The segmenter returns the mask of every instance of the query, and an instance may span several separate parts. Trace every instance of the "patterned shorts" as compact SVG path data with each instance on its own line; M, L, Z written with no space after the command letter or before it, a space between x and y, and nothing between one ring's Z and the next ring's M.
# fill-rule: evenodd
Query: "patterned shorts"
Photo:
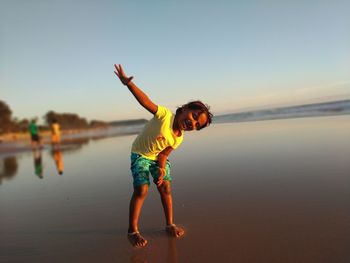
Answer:
M157 180L159 176L158 169L158 162L153 160L148 159L140 155L135 153L131 153L131 170L133 178L133 183L134 187L146 184L150 185L149 173L153 176L153 180ZM165 168L166 169L166 173L164 177L163 176L163 180L170 181L171 183L172 179L170 173L171 164L170 164L169 160L167 160Z

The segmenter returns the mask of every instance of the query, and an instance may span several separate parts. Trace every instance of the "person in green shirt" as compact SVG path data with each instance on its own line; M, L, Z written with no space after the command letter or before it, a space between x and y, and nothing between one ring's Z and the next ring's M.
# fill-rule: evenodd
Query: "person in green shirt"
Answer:
M29 130L31 137L31 141L32 149L34 149L38 147L41 147L41 140L40 138L38 126L36 124L37 119L35 118L34 120L33 118L29 125Z

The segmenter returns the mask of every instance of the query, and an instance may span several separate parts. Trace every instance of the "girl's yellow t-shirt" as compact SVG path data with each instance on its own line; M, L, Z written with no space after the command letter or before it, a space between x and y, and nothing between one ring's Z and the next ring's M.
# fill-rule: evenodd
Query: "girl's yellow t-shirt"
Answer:
M174 134L172 128L175 115L168 109L166 107L158 105L157 111L153 118L146 124L143 130L136 138L132 145L131 151L152 160L156 160L159 153L169 146L175 149L182 143L183 137L183 133L179 137Z

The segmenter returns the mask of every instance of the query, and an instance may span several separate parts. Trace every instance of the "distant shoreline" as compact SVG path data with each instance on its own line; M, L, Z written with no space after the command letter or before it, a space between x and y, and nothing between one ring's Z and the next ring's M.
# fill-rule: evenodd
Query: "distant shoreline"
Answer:
M226 114L215 116L214 123L226 123L243 122L258 121L271 120L284 119L301 118L312 117L335 116L346 115L350 114L350 100L339 100L341 101L336 101L321 103L308 104L292 106L285 107L273 108L261 110L242 112L236 113Z
M302 105L287 107L275 108L253 111L220 115L214 116L213 124L259 121L300 118L325 117L346 115L350 115L350 100L339 101ZM143 119L139 119L135 120L127 120L110 122L108 126L83 129L78 129L62 130L62 139L63 145L65 140L71 142L75 140L89 139L93 139L116 136L130 135L139 133L144 126L147 120ZM16 152L31 149L30 132L19 132L17 133L9 133L0 135L0 154L8 152ZM51 133L49 130L39 131L44 145L51 143Z
M16 142L23 141L23 142L27 141L30 143L31 138L30 137L30 133L28 132L10 132L12 133L8 133L1 135L0 136L0 143L5 142ZM61 133L63 138L64 136L75 134L80 134L84 133L88 131L97 131L107 129L109 128L91 128L89 129L79 129L63 130ZM44 131L40 131L40 136L44 143L49 142L50 142L51 132L51 131L46 130Z
M121 126L117 127L114 126L84 129L74 130L66 130L62 131L61 140L61 146L74 145L79 145L87 143L91 140L99 139L117 136L124 136L138 134L145 124L141 124L137 125ZM11 133L5 134L0 136L0 156L22 152L31 151L32 149L31 144L31 140L29 132L20 132L18 133ZM43 148L44 149L51 146L51 132L47 130L40 132Z

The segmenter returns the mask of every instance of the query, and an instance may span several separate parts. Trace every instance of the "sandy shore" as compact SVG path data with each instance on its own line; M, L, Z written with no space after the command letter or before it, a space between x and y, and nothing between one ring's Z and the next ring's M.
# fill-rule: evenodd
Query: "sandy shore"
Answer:
M28 151L32 150L31 143L30 134L26 132L27 133L12 133L4 134L0 136L0 155L19 153L18 152ZM86 139L93 138L94 133L98 134L101 131L105 131L105 129L86 129L82 130L67 130L62 132L61 139L61 144L70 144L75 142L78 143L82 139ZM40 135L43 147L45 148L51 144L51 131L42 131Z
M349 166L350 146L350 116L345 117L285 120L264 122L214 125L199 132L187 133L183 144L171 156L173 182L172 187L175 223L184 226L187 232L185 237L179 240L170 238L164 232L164 217L159 195L155 186L151 185L141 215L139 229L150 243L145 249L137 250L132 248L127 240L128 209L132 188L132 177L130 173L130 145L136 136L113 137L87 143L77 151L61 151L65 169L63 176L57 173L54 156L51 151L42 151L41 158L43 174L41 179L35 174L36 154L21 154L8 158L12 168L12 177L3 177L0 194L0 262L82 262L86 263L105 262L157 263L202 262L284 263L305 262L311 263L334 262L341 263L350 262L350 253L348 247L350 240L350 188ZM6 168L1 174L6 175Z

